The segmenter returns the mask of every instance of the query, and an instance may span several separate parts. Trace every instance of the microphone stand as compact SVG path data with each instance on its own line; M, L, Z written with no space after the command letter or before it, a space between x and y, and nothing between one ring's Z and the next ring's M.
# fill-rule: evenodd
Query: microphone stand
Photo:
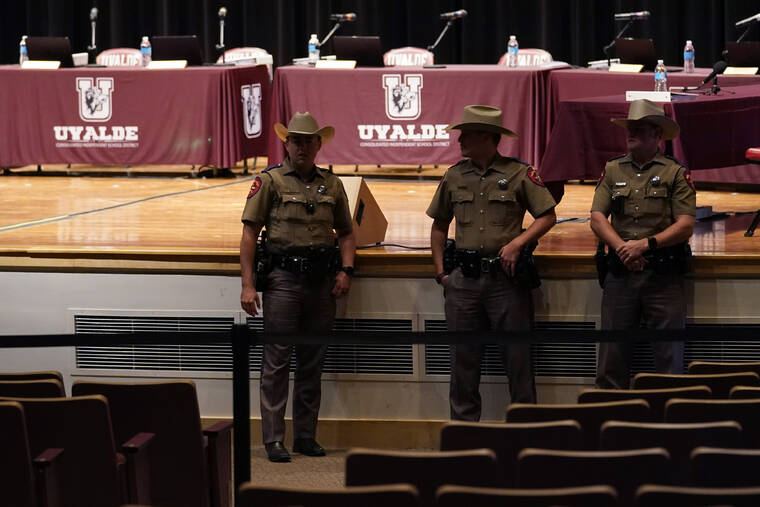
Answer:
M319 46L320 48L330 40L330 39L334 34L341 26L342 21L337 21L322 41L319 42Z
M224 31L225 22L224 18L220 17L219 20L219 43L215 47L217 51L217 54L222 56L222 64L226 63L225 56Z
M618 34L614 37L610 43L603 48L603 52L607 56L608 64L608 68L611 64L611 58L610 53L612 49L616 44L616 40L620 38L628 29L631 25L635 19L630 19L627 23Z
M742 34L736 41L738 43L742 42L746 37L754 26L756 22L753 22L748 25L746 29Z
M428 51L434 52L436 48L446 33L453 24L454 20L450 18L446 24L433 44L427 47Z
M88 53L88 63L95 63L96 53L95 55L96 49L96 20L92 18L91 23L91 44L87 47Z

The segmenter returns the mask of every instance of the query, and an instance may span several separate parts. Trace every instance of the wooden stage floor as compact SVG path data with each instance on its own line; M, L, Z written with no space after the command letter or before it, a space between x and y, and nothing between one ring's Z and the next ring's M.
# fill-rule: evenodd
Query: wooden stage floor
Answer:
M150 272L238 274L238 248L241 230L240 216L252 177L204 179L181 177L131 177L37 176L22 172L0 177L0 194L3 204L0 210L0 270L32 270L98 272ZM698 205L712 205L714 212L731 212L728 216L698 223L691 243L696 257L696 277L760 278L760 233L748 239L743 234L760 204L760 194L711 191L699 191ZM580 278L596 276L592 257L597 243L587 221L594 185L567 184L565 196L556 211L560 221L541 241L537 254L541 275L548 278ZM393 179L368 179L369 186L389 222L386 242L417 247L429 247L430 220L424 213L438 184L435 180ZM395 247L377 247L359 251L357 273L363 276L433 276L429 250L411 250Z

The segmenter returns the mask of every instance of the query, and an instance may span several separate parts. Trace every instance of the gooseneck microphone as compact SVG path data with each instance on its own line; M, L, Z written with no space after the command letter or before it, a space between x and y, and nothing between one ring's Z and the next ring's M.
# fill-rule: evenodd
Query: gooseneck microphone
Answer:
M222 59L222 63L226 63L225 58L225 48L224 37L225 21L227 13L227 8L223 6L219 8L217 15L219 20L219 42L216 46L217 53L221 53Z
M720 60L714 64L712 72L702 81L701 85L704 85L714 79L726 69L728 65L726 61Z
M332 21L343 22L352 22L356 20L357 16L355 13L335 13L330 15L329 19Z
M647 19L651 16L649 11L637 11L635 12L618 13L614 14L614 19L617 21L621 21L642 20Z
M460 19L466 17L468 13L465 9L460 9L460 10L442 13L440 15L440 19L448 21L456 19Z
M91 26L91 39L90 44L87 49L89 54L88 59L89 63L94 63L95 54L96 48L96 24L98 16L98 7L92 7L90 11L89 17Z
M739 27L750 24L756 22L760 22L760 13L756 14L756 15L746 18L735 23L735 27Z

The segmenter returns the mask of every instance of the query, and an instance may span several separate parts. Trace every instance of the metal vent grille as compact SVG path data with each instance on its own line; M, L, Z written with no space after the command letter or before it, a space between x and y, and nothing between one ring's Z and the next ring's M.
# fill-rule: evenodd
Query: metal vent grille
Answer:
M231 371L231 347L227 344L153 344L147 345L95 346L80 346L75 348L76 368L89 369L140 370L200 371L223 372ZM74 329L76 334L114 334L134 332L195 332L228 331L234 322L234 317L194 317L74 315Z
M336 344L328 347L323 368L323 373L371 374L392 375L412 375L414 366L413 359L413 344L368 344L364 345ZM407 319L336 319L334 326L335 331L345 332L358 331L412 331L412 321ZM252 347L250 362L252 371L260 371L262 351L262 345ZM250 329L263 330L263 319L249 317L247 322ZM291 353L290 370L294 372L295 364L295 355Z
M532 356L535 374L539 376L574 377L595 377L596 347L594 343L538 343L532 345ZM425 345L425 374L430 375L450 375L449 349L448 345L434 345ZM498 345L487 345L481 364L482 375L504 376L505 372ZM594 322L544 322L535 323L536 329L587 329L592 330L596 327ZM444 320L425 320L424 328L426 332L437 332L446 331L446 324Z

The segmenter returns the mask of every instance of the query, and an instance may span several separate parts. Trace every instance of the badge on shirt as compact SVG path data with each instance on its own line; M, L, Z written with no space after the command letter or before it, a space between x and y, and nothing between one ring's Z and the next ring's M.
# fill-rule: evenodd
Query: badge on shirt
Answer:
M687 169L684 173L684 177L686 181L690 188L694 191L696 191L694 184L691 178L690 172L691 171Z
M542 187L544 187L545 186L540 177L538 173L534 168L530 167L528 167L527 172L527 174L531 181L536 184Z
M507 189L508 187L508 182L507 180L502 178L497 181L498 187L503 190Z
M250 188L249 195L248 193L247 199L249 199L255 195L258 192L262 185L262 181L260 177L257 176L254 180Z
M653 186L659 186L661 181L659 176L652 176L654 177L650 178L650 184Z
M322 195L326 194L327 189L326 186L322 185L319 185L318 189L317 187L317 192Z

